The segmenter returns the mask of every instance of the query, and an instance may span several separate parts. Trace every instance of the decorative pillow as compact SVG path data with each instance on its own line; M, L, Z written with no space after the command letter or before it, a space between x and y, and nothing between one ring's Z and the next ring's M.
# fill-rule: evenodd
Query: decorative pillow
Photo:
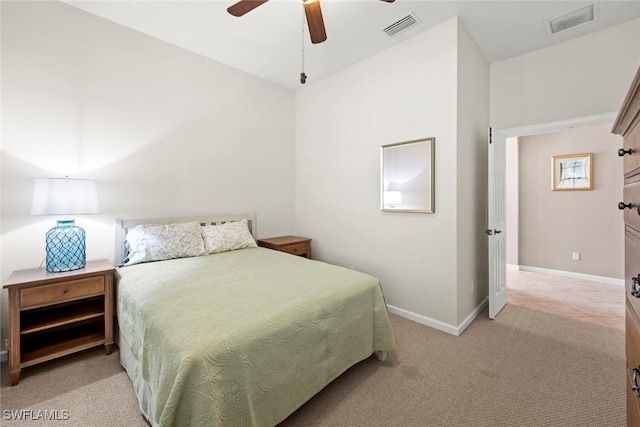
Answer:
M248 222L245 218L244 220L224 223L223 224L204 226L202 228L202 234L204 238L206 253L217 253L239 249L256 247L257 245L250 232L248 226Z
M198 222L190 222L166 225L139 225L129 231L126 236L126 242L128 246L128 254L123 265L130 265L145 262L187 257L199 256L205 253L204 242L202 236L201 227Z

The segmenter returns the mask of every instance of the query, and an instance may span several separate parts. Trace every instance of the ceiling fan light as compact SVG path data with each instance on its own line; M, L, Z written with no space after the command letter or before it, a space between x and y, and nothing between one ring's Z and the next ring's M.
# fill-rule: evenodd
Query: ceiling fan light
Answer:
M303 3L305 15L311 40L313 44L321 43L327 39L326 31L321 8L321 4L319 0L311 0Z

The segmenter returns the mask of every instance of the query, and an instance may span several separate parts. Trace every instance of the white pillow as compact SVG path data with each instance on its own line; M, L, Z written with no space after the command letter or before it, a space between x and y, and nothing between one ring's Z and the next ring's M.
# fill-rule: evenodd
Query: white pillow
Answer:
M204 242L202 236L201 227L198 222L191 222L166 225L138 225L127 233L126 240L128 247L128 254L123 265L130 265L145 262L187 257L199 256L205 253Z
M202 234L204 238L205 246L205 252L211 254L240 249L258 247L250 232L248 226L248 222L245 218L244 220L224 223L223 224L204 226L202 228Z

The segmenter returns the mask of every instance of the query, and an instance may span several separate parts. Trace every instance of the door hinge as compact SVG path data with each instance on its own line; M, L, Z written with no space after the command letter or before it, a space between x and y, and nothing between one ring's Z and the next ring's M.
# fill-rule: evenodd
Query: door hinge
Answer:
M489 139L489 144L492 144L492 138L493 140L492 136L493 137L492 127L489 127L488 133Z

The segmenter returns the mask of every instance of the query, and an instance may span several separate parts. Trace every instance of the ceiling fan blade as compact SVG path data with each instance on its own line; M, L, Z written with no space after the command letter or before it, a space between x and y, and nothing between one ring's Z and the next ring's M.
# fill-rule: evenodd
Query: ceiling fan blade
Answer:
M232 15L238 17L242 16L247 13L251 11L264 3L265 3L269 0L241 0L228 8L227 11Z
M321 43L327 39L321 8L319 0L307 0L303 3L310 36L313 44Z

